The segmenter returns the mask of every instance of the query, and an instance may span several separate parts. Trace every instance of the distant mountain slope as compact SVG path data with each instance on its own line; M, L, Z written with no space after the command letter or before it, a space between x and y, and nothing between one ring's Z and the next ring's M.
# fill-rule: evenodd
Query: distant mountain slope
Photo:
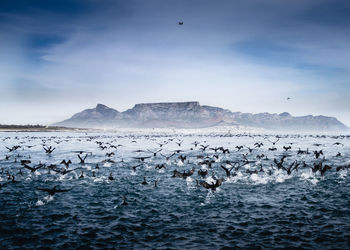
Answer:
M106 127L113 127L117 119L122 119L121 113L117 111L102 104L97 104L96 108L88 109L84 110L74 115L69 119L55 124L61 124L61 126L74 127L87 128Z
M199 102L173 102L171 103L147 103L137 104L132 108L122 112L117 111L102 104L98 104L95 108L85 110L74 115L69 119L53 125L60 126L88 128L105 128L128 127L153 128L154 127L198 128L222 125L237 125L276 130L297 130L338 131L344 131L350 129L334 117L318 116L314 116L310 115L306 116L295 117L286 112L279 114L261 113L257 114L234 112L217 107L205 106L200 105Z

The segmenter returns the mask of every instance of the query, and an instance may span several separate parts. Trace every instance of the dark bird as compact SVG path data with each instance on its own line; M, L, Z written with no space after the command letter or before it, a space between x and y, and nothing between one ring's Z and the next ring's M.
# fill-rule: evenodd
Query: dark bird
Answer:
M115 163L115 161L111 159L106 159L101 162L103 163Z
M125 206L128 205L127 198L124 196L122 196L123 201L121 205Z
M185 171L181 173L182 172L177 171L176 168L173 172L173 176L171 177L179 177L185 179L190 176L192 176L195 170L193 167L192 169L186 172Z
M180 159L183 164L184 162L185 161L187 157L186 156L180 155L178 158Z
M28 169L33 173L37 170L45 166L44 164L40 164L36 167L31 167L26 164L24 164L24 168L27 168Z
M133 158L138 160L144 162L145 159L151 158L151 156L147 156L149 157L133 157Z
M341 170L348 169L350 169L350 164L348 165L346 165L338 166L336 169L337 172Z
M140 184L145 185L149 184L148 183L146 179L146 177L144 177L144 181Z
M21 160L21 165L29 164L32 162L29 160Z
M177 153L174 153L168 156L161 154L162 156L166 158L167 161L173 156Z
M319 158L321 154L322 155L323 155L323 151L322 150L318 151L316 151L318 150L314 151L314 154L317 160Z
M244 145L244 147L245 147L249 150L250 154L253 150L254 149Z
M38 188L38 190L46 192L51 196L52 196L57 193L66 192L72 190L70 189L57 189L57 186L53 187L55 188L50 189L42 188Z
M264 158L266 156L263 154L259 154L261 155L257 155L256 158L260 160Z
M203 151L204 151L210 146L208 145L200 145L201 148L199 148Z
M116 154L113 152L110 153L106 153L105 156L107 157L111 157Z
M133 171L135 172L138 166L139 167L143 165L142 163L135 166L132 166Z
M295 168L296 170L300 164L301 163L296 162L298 161L296 160L291 164L290 164L288 168L284 168L282 165L282 167L287 173L289 176Z
M85 161L88 155L89 154L85 154L85 156L80 156L79 154L77 155L80 160L80 164L85 164Z
M268 138L268 141L274 145L281 139L279 138L278 137L276 141L270 141Z
M197 147L199 143L200 142L196 141L192 143L195 147Z
M213 148L209 148L209 149L214 151L216 153L219 149L219 147L215 147Z
M51 169L54 171L63 175L64 175L73 171L74 170L68 170L64 168L60 169Z
M19 148L21 148L21 146L17 145L15 146L11 147L13 148L6 147L4 147L10 151L8 152L12 152L18 149Z
M284 154L284 157L283 155L278 163L277 159L274 159L274 163L277 165L278 169L284 168L283 165L284 161L286 157Z
M181 172L177 171L177 170L176 168L173 172L173 173L172 177L175 178L173 177L178 177L182 178L183 176Z
M307 147L307 150L302 150L299 148L297 152L297 154L309 154L309 150Z
M159 170L163 168L165 169L166 168L165 164L156 164L155 169L159 169Z
M221 179L216 179L215 183L213 182L210 184L204 181L202 181L201 180L200 185L203 187L207 189L211 189L212 191L216 191L216 188L222 185L222 184L224 180L223 178L219 178Z
M185 23L183 21L179 21L178 24L179 25L183 25Z
M233 165L230 169L229 169L225 167L222 165L219 166L225 171L227 177L230 177L231 176L231 172L234 167Z
M169 142L159 143L157 141L157 144L161 147L162 147L168 143Z
M183 150L178 149L173 151L178 154L181 152L183 152Z
M204 170L200 169L198 170L198 174L201 178L205 178L208 174L208 170Z
M114 180L114 176L113 178L112 174L111 172L108 178L110 180Z
M71 160L65 161L67 160L63 160L59 163L62 164L64 164L67 169L68 169L70 164L72 164Z
M229 149L221 147L219 147L219 150L221 150L223 154L230 153Z
M186 172L184 172L182 173L182 177L185 179L190 176L192 176L195 170L195 168L192 168L192 169Z
M82 178L84 178L84 173L85 172L81 171L81 175L79 176L80 180Z
M319 170L322 177L323 175L324 177L324 175L326 171L331 169L332 167L328 165L324 165L324 167Z
M161 152L163 150L161 149L157 151L152 152L154 151L148 150L148 151L153 154L154 157L156 157L157 153Z
M44 146L43 146L43 148L47 154L50 154L56 149L51 146L46 147Z

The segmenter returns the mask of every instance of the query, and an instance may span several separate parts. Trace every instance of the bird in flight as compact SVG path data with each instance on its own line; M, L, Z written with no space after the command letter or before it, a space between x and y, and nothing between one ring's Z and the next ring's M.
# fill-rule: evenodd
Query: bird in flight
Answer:
M185 23L183 21L179 21L178 24L179 25L183 25Z
M43 188L38 188L38 190L46 192L50 195L53 196L55 193L66 192L70 191L72 189L57 189L57 186L55 186L55 187L51 189Z
M291 98L292 97L287 97L287 100L290 100Z

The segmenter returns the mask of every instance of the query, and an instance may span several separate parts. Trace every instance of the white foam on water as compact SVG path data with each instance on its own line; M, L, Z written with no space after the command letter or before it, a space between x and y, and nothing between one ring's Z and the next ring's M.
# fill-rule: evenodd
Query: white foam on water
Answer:
M344 179L345 179L345 178L347 175L348 171L344 170L340 170L342 171L339 171L339 178Z
M43 201L39 200L38 200L35 205L37 206L41 206L45 204Z
M314 185L316 185L319 181L315 175L313 174L311 169L307 171L304 171L300 176L300 178L306 180L304 181L308 181Z
M66 174L65 175L61 175L58 179L60 181L72 180L74 178L70 175ZM75 175L75 179L79 178L78 177L75 172L73 172Z
M163 168L161 169L160 170L159 168L158 173L165 173L165 169Z
M53 200L54 200L54 196L50 195L46 196L43 198L45 199L47 203Z
M187 186L189 186L193 185L193 179L191 177L187 177L186 180Z
M90 171L92 168L90 165L85 165L82 167Z
M107 162L103 164L103 168L104 167L108 168L112 166L113 165L109 162Z
M261 176L255 173L253 173L250 177L251 181L252 181L256 184L266 184L270 181L268 177L266 176Z
M214 193L210 190L208 190L208 192L203 203L201 203L201 205L205 205L209 204L211 200L214 196Z
M104 182L104 178L100 177L98 177L93 180L93 181L97 183L101 183Z

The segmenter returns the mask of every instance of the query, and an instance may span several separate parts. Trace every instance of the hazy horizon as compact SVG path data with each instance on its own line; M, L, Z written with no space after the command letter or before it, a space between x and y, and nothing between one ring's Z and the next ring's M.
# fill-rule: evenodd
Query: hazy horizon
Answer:
M197 101L202 105L216 106L233 111L256 113L277 113L288 112L294 116L313 115L333 116L350 127L350 86L349 81L350 59L349 31L350 17L350 2L343 0L278 1L274 0L260 1L256 0L242 1L143 1L139 0L123 1L104 0L70 1L66 0L58 1L35 0L30 2L5 0L0 2L0 54L0 124L51 124L69 118L76 113L100 103L123 112L138 103ZM178 25L178 21L183 21L184 25Z

